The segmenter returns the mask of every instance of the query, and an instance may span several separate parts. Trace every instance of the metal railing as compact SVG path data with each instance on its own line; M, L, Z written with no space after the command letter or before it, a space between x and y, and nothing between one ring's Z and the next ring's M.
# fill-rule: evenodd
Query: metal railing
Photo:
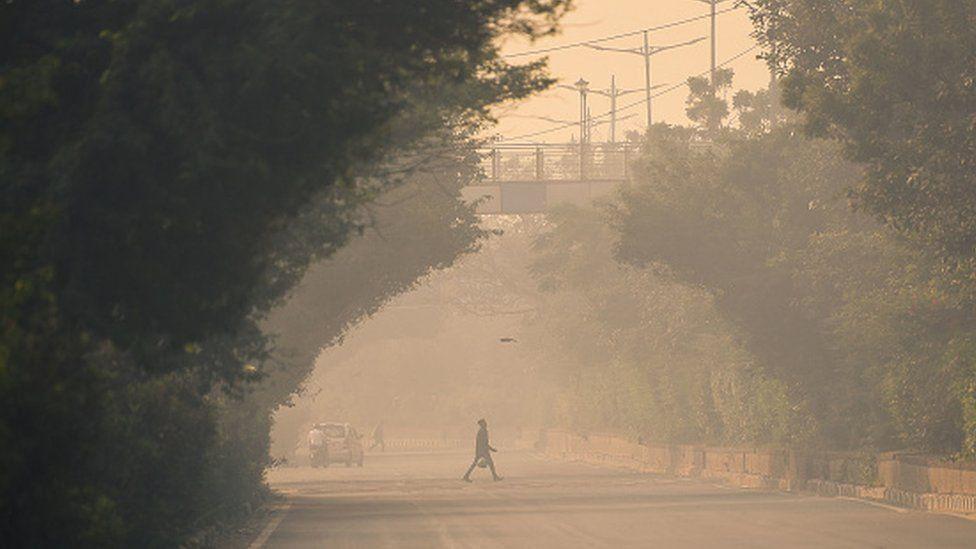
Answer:
M507 144L478 150L482 159L482 167L487 181L499 182L586 181L622 181L627 179L630 159L636 156L636 147L628 143L543 144Z

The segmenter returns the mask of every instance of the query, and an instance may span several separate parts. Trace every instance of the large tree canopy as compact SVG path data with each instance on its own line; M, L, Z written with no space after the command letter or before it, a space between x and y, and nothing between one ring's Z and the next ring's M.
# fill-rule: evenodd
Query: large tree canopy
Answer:
M273 246L272 236L317 192L349 179L355 165L380 159L390 145L418 137L449 119L478 123L491 103L522 96L544 83L535 66L514 69L499 60L493 40L506 31L543 32L563 2L482 1L478 2L295 1L268 4L234 1L182 2L6 2L2 8L4 77L0 82L5 210L3 234L16 234L23 212L54 216L52 225L30 250L5 241L1 261L9 266L41 247L51 260L64 303L90 330L123 343L147 334L180 345L196 342L216 331L234 330L243 317L280 296L266 293L267 283L307 257L283 257ZM419 98L438 97L436 107L398 127L397 122ZM349 209L349 197L336 195L333 217Z
M257 378L272 350L260 327L261 318L287 295L312 261L332 255L367 220L361 206L436 160L450 179L444 183L450 198L471 173L470 138L488 120L491 105L525 96L549 83L540 63L513 67L498 57L497 39L512 32L533 37L550 32L569 0L286 0L268 3L231 0L117 2L109 0L13 0L0 4L0 355L0 537L35 545L178 545L258 489L270 403L238 407L213 385ZM472 219L453 211L457 204L438 207L456 244L418 258L430 268L469 248ZM425 270L420 265L366 291L350 310L367 311Z
M767 47L769 62L783 74L785 104L806 114L806 127L814 133L834 135L843 141L850 156L867 167L866 178L853 190L861 205L944 260L949 282L971 300L976 290L976 94L976 2L968 0L754 0L752 16L758 39Z
M780 397L758 403L760 413L739 418L756 427L758 417L786 417L790 420L774 439L845 448L916 448L944 454L962 452L971 456L974 446L974 358L971 308L945 298L938 262L868 216L850 209L844 193L864 175L861 167L843 160L837 142L803 138L787 126L757 133L755 128L730 131L706 150L689 146L686 131L656 127L634 167L635 178L611 205L607 221L617 229L616 258L712 294L715 308L764 378L775 381L787 400L786 415ZM713 396L716 404L727 400L718 389ZM665 376L666 380L681 379L677 372Z

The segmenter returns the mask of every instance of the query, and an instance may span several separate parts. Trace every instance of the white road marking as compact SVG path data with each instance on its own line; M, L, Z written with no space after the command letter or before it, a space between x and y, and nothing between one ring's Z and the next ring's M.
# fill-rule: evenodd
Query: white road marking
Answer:
M899 513L909 513L908 509L882 503L876 501L845 496L836 496L835 499L857 502L881 508L893 511Z
M288 502L274 510L278 514L266 526L258 537L249 545L249 549L261 549L267 542L284 518L291 506L291 502Z

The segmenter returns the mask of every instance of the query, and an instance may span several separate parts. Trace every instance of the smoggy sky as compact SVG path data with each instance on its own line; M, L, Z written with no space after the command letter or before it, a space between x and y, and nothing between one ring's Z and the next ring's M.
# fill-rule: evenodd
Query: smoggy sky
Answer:
M709 13L708 5L697 0L577 0L577 8L563 20L561 33L529 45L523 40L509 40L502 46L505 55L603 37L656 26ZM594 51L585 46L548 53L551 73L565 84L572 84L582 77L594 88L609 88L611 75L616 75L617 87L625 89L644 88L644 65L641 55ZM578 120L579 96L576 92L557 88L497 111L500 122L496 130L497 134L509 138L554 127L558 124L525 117L540 116L564 120ZM708 38L690 46L661 53L652 57L653 84L670 84L655 91L660 92L708 69L710 56ZM757 44L750 34L752 28L745 7L717 16L717 59L719 63ZM758 48L727 65L735 71L734 88L754 90L768 85L769 74L763 62L756 59ZM684 113L687 87L681 86L654 99L653 108L654 120L677 124L689 123ZM651 46L665 46L709 35L709 19L704 19L651 33ZM627 131L646 127L642 91L618 98L618 108L637 102L641 105L619 112L620 117L635 115L618 123L618 141ZM571 127L543 135L523 138L517 141L566 142L578 135L578 127ZM589 98L590 114L597 116L610 110L609 98L591 94ZM619 48L636 48L642 44L642 37L638 35L599 43L604 46ZM593 142L608 140L609 124L593 129ZM718 11L733 7L734 1L728 0L718 5ZM535 59L542 55L510 58L514 62Z

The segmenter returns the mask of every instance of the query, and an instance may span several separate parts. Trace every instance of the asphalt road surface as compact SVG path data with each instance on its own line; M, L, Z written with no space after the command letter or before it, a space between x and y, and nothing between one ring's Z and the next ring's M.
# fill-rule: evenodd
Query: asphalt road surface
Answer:
M493 483L487 470L476 470L472 484L458 480L471 460L467 453L368 455L365 468L334 466L327 469L292 468L272 471L268 480L287 497L285 507L258 541L267 548L343 547L651 547L655 548L860 547L890 548L955 547L976 548L976 522L962 518L889 508L859 501L723 487L698 480L676 479L571 463L546 461L527 453L496 453L496 463L505 480Z

